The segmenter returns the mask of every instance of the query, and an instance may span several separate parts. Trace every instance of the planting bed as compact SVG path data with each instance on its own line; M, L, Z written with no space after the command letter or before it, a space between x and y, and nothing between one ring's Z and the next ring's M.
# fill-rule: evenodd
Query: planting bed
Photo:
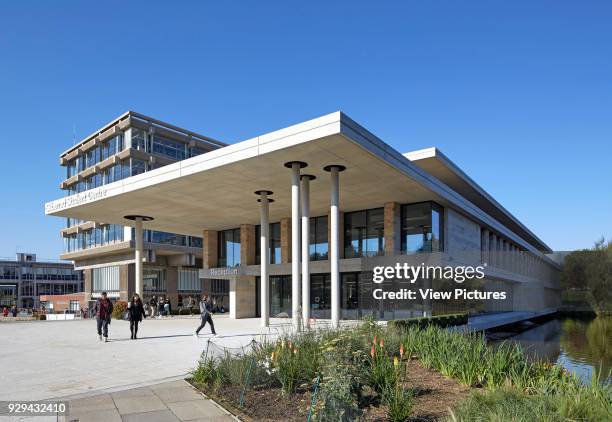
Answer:
M240 388L228 386L221 387L214 391L206 386L195 385L202 391L241 419L248 422L255 421L269 422L284 421L290 422L297 421L303 422L307 418L312 396L311 391L299 391L289 396L283 394L281 388L272 388L261 390L247 390L244 399L244 407L237 406L237 401L229 398L240 396L241 392ZM449 409L453 408L458 402L466 397L471 389L462 385L455 380L446 378L435 371L422 367L417 360L413 359L407 363L407 371L406 384L414 389L414 407L413 414L410 419L414 421L434 421L443 420L449 416ZM386 409L378 403L369 403L365 397L359 405L363 413L360 420L365 421L388 421Z
M255 343L248 350L224 349L207 350L204 358L193 371L190 382L244 420L271 421L305 421L310 413L312 421L390 421L394 422L448 420L462 421L507 420L508 411L521 410L512 420L516 422L531 422L535 420L612 420L612 386L594 380L591 386L585 386L557 365L527 361L520 347L508 343L488 348L483 335L444 329L436 326L382 327L370 320L350 329L311 331L281 338L273 342ZM317 389L316 396L312 397L315 385Z

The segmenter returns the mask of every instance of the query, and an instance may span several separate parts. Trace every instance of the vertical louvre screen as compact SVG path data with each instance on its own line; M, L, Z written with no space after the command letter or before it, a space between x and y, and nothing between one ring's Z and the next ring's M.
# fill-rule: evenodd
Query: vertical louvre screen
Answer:
M120 275L119 266L107 266L109 267L93 268L93 291L98 292L105 291L109 292L114 291L120 291Z
M178 286L178 291L201 291L201 285L197 270L179 269Z

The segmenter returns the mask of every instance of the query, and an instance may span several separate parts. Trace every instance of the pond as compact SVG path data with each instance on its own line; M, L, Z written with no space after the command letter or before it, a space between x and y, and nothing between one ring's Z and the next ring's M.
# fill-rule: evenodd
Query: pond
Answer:
M529 357L542 359L562 366L579 377L585 382L589 382L595 368L602 368L602 378L612 382L611 372L612 368L612 317L600 317L592 319L560 318L545 322L525 331L515 334L505 340L521 344Z

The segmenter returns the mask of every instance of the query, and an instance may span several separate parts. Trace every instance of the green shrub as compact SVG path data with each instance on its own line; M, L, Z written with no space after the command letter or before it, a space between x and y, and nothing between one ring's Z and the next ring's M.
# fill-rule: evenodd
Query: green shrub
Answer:
M321 370L322 376L320 386L320 399L318 404L315 409L316 413L316 419L320 421L351 421L358 420L361 412L358 406L358 395L357 393L361 386L359 366L355 365L351 356L351 350L337 348L325 354L321 362Z
M382 396L389 388L394 388L398 381L398 372L395 367L392 360L384 346L384 339L375 336L372 341L368 364L366 368L368 377L368 383L376 392Z
M468 313L464 314L454 314L425 317L420 317L404 319L394 320L388 322L388 325L393 328L404 329L411 327L425 328L430 325L432 325L443 328L468 324Z
M123 319L123 317L128 308L128 303L125 301L118 300L120 301L116 301L113 305L112 318L117 319Z
M581 387L552 395L539 394L531 395L515 388L504 388L491 391L473 393L469 398L462 402L458 406L452 413L450 420L458 422L504 422L508 421L517 422L525 422L542 421L546 422L587 421L601 421L612 420L612 393L609 387L605 387L600 382L597 386Z
M191 380L194 384L202 386L208 386L214 388L218 387L219 378L218 373L216 370L214 361L211 357L200 361L197 367L191 371Z
M383 398L383 402L388 408L387 414L392 422L404 422L409 418L414 406L414 391L399 384L387 388L384 393Z

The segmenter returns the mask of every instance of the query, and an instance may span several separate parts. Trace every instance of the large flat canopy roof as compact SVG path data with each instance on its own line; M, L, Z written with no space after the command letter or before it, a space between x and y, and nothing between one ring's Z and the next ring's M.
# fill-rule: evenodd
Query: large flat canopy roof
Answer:
M271 190L275 201L270 207L270 222L290 216L290 172L283 164L289 161L303 161L309 164L301 174L312 174L318 178L311 182L311 216L324 215L329 212L330 176L322 168L333 163L347 167L340 177L340 209L347 212L393 201L408 202L434 200L445 206L450 206L481 223L494 229L530 250L550 251L548 247L529 231L518 233L510 230L482 209L393 149L341 112L337 112L241 142L78 194L45 203L45 211L48 215L77 218L105 223L130 225L134 222L125 219L125 215L144 215L154 217L152 221L146 223L146 228L201 237L203 229L219 230L236 227L240 224L258 224L260 217L255 190Z

